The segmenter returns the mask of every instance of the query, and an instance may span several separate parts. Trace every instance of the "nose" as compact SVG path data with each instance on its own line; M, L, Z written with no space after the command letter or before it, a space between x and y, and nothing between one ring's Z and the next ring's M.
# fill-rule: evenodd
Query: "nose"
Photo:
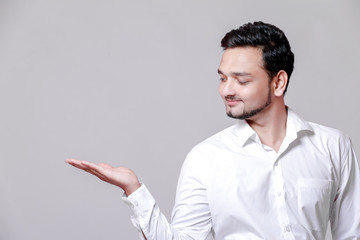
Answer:
M235 95L234 82L232 79L228 79L226 80L221 82L219 87L220 95L224 97L227 96L231 96Z

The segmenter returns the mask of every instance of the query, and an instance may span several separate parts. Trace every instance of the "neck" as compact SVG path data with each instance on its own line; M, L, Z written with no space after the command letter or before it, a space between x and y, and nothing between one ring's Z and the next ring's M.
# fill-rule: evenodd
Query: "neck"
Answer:
M277 152L279 151L281 145L286 134L287 109L284 102L276 104L272 104L265 110L252 118L247 120L248 123L254 130L258 135L262 143L272 148Z

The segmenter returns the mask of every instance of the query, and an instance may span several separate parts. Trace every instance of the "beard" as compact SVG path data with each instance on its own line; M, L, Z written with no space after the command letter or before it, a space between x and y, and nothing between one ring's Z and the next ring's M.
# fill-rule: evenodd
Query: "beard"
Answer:
M245 120L250 118L261 112L267 108L272 102L271 95L271 90L269 85L269 87L268 96L266 102L262 105L261 106L254 109L248 111L244 110L243 113L237 115L233 115L231 111L232 110L227 111L227 116L228 116L235 119Z

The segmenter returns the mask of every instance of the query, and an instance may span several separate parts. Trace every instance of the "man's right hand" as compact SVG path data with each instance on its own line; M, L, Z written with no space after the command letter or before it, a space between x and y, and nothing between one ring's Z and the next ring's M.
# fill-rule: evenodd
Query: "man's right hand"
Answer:
M123 167L113 167L108 164L102 163L97 164L86 161L82 161L74 159L66 159L65 162L77 168L81 169L94 175L104 181L117 186L123 189L126 195L128 196L136 190L141 186L137 177L133 171L127 168Z

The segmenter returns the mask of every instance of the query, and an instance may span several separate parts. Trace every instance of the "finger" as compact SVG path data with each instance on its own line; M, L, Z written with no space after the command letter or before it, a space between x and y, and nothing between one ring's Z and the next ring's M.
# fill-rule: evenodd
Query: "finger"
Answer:
M83 160L82 162L81 160L81 165L90 169L95 170L100 172L104 170L104 169L106 169L101 166L97 164Z
M108 173L107 169L111 168L113 167L107 164L94 164L94 163L83 160L82 161L74 159L66 159L66 162L75 167L83 170L95 176L104 181L107 181L108 177L107 178Z
M91 174L95 176L104 181L108 182L108 178L107 175L105 175L98 171L91 169L87 169L86 171Z
M71 165L76 166L84 166L80 163L82 163L82 161L75 159L67 159L64 161Z
M82 162L76 159L68 158L69 159L65 159L65 162L70 164L74 163L73 164Z
M101 163L97 164L97 165L106 169L109 169L114 168L110 165L105 163Z
M73 159L66 159L65 161L69 164L79 169L86 171L90 173L89 171L89 167L81 163L84 162L79 160Z
M73 162L69 162L69 164L75 167L80 169L85 170L86 167L80 164L81 163Z
M94 175L106 177L107 176L109 172L108 173L108 168L105 168L98 164L96 164L86 161L81 161L81 165L82 165L92 172L94 173Z

